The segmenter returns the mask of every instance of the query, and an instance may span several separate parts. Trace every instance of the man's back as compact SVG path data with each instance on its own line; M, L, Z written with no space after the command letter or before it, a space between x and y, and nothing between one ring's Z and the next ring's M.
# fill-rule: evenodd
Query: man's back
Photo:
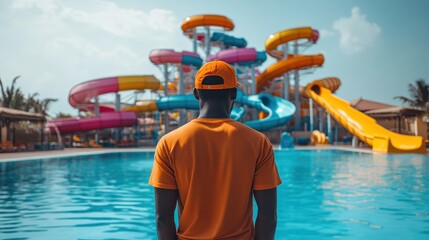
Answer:
M162 138L157 147L153 172L149 183L158 188L177 189L179 193L179 211L180 215L178 233L179 239L251 239L253 235L252 206L252 190L258 190L274 188L281 183L273 159L272 147L269 141L264 135L228 118L219 119L213 118L198 118Z

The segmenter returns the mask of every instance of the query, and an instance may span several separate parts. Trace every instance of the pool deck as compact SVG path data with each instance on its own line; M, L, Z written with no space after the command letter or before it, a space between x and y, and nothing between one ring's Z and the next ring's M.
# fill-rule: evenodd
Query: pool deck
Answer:
M101 153L116 152L130 152L143 151L154 151L154 147L150 148L141 147L142 148L84 148L66 148L62 150L36 151L22 152L0 153L0 162L5 161L27 160L44 158L63 157L81 155L88 155Z
M66 148L63 150L37 151L22 152L0 153L0 162L9 161L28 160L46 158L63 157L81 155L87 155L103 153L116 152L137 152L154 151L154 147L141 147L139 148L75 148ZM373 153L372 149L366 148L354 148L350 146L338 145L329 145L327 146L298 146L293 149L298 150L319 150L328 149L350 151L360 152L367 153ZM275 144L274 149L279 149Z

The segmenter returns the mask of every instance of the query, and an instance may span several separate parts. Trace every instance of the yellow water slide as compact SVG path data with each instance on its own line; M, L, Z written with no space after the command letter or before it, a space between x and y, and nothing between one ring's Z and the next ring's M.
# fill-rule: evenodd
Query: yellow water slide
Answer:
M374 151L386 153L426 153L425 143L423 137L417 136L402 135L388 130L376 123L376 120L350 106L350 105L347 101L343 100L332 94L330 90L324 87L322 80L316 80L306 86L306 94L319 104L321 106L326 109L327 112L349 131L361 140L370 146L371 146Z

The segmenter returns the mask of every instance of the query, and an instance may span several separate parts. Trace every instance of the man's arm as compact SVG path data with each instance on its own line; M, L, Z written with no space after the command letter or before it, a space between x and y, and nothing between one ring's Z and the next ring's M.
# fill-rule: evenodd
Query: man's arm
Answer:
M258 208L258 212L255 227L255 240L273 240L275 235L277 220L277 191L275 187L271 189L263 190L254 190L254 195Z
M178 191L174 190L158 188L154 188L155 194L156 218L156 223L158 235L158 240L177 240L175 221L174 223L174 213L178 197Z

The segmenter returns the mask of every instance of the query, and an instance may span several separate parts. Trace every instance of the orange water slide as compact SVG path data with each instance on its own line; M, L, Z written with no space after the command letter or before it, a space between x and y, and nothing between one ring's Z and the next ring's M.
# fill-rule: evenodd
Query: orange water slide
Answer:
M262 91L264 87L268 86L269 83L276 78L281 76L288 71L306 69L306 68L317 67L322 66L324 62L324 57L321 53L317 55L302 55L282 60L279 61L269 66L265 71L258 75L256 79L257 83L257 91L260 92Z
M316 43L319 37L319 32L311 27L301 27L299 28L288 29L273 34L269 36L265 43L265 48L267 53L279 61L270 66L256 78L257 84L257 91L260 92L264 90L264 87L268 87L270 82L276 78L281 76L289 71L298 70L322 66L324 62L324 57L322 54L312 55L299 55L295 56L289 53L288 58L285 58L283 50L277 49L281 46L291 43L296 50L300 46L305 46Z
M318 31L309 27L299 27L301 28L296 28L284 30L276 33L269 36L265 43L265 48L267 53L271 56L275 58L280 59L284 58L283 52L277 49L278 46L291 42L301 40L306 40L312 43L316 43L319 37Z
M213 26L222 27L225 31L230 31L234 29L234 23L230 19L225 16L219 15L213 15L207 14L209 15L196 15L188 17L182 22L181 27L183 32L191 37L192 37L193 30L197 27L204 26Z

